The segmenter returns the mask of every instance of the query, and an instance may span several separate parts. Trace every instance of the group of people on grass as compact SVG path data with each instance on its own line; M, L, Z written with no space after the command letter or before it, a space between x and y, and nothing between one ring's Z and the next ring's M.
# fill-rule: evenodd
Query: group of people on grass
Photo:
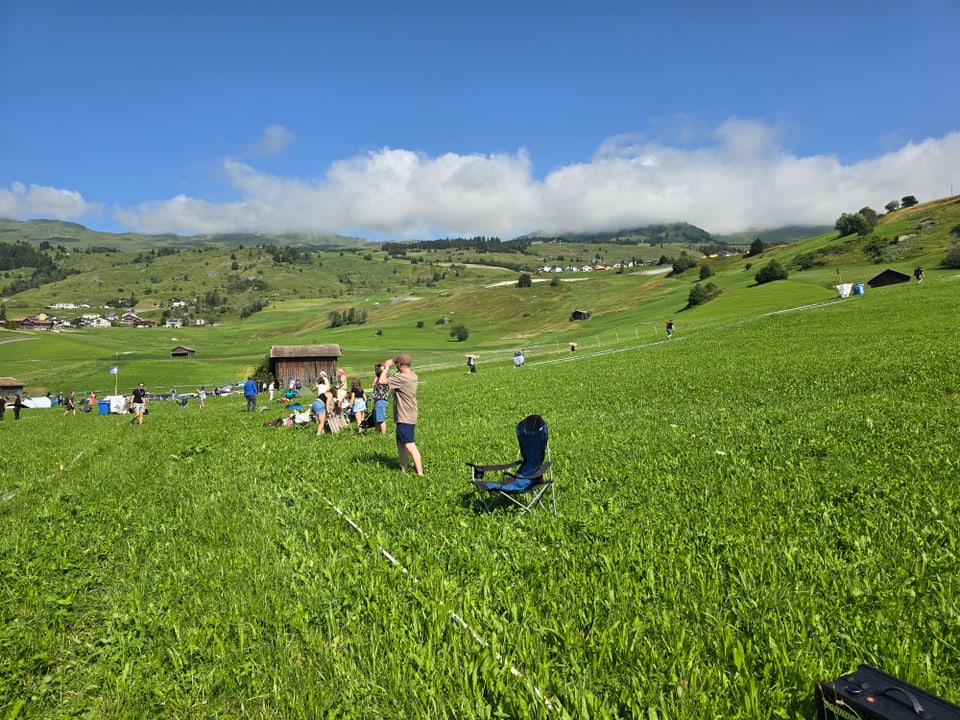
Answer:
M16 393L11 404L14 414L14 419L19 421L22 408L25 407L22 396L18 393ZM0 421L4 420L4 417L8 401L4 395L0 394Z
M372 406L373 425L382 436L387 434L386 417L391 391L394 399L394 418L396 425L396 441L401 470L406 472L411 461L418 476L423 474L421 455L415 441L415 429L418 413L417 396L418 378L412 367L410 354L401 353L391 359L375 364L372 391L365 390L359 377L352 378L348 390L345 371L339 369L337 385L331 385L324 371L312 385L315 396L309 407L310 420L316 423L316 435L323 435L334 418L351 418L358 434L371 425L366 422ZM297 381L293 378L288 385L281 402L299 398ZM389 371L392 367L396 370L392 375Z
M368 419L368 414L372 408L374 425L381 434L386 434L386 414L389 401L389 390L388 385L379 381L384 363L377 363L374 367L373 387L369 395L362 385L362 380L358 376L352 379L348 391L345 371L341 369L337 374L337 386L330 385L326 374L323 370L312 387L316 396L310 405L310 411L317 424L317 435L323 434L326 423L331 416L349 417L356 425L357 432L362 433Z
M327 419L333 415L351 417L355 423L357 431L362 433L367 413L367 399L360 378L353 378L349 392L344 389L331 387L321 380L316 383L314 388L316 395L310 406L310 411L317 423L317 435L323 434Z

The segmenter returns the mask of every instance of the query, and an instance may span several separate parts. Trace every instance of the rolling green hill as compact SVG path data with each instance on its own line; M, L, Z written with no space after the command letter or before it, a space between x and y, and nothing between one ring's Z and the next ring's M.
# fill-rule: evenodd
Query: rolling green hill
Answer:
M521 288L470 283L417 300L372 302L368 325L327 331L310 299L284 301L246 319L176 335L198 349L196 360L169 360L172 330L36 333L0 346L0 367L63 390L108 376L107 362L119 364L121 389L141 378L154 390L244 371L271 343L298 339L342 342L348 372L369 378L369 363L399 348L411 350L420 380L417 437L426 477L401 472L392 433L330 433L264 424L291 411L260 397L262 412L248 413L239 397L210 398L205 407L153 401L143 426L130 426L128 416L29 410L0 424L3 451L0 496L0 718L428 718L465 720L499 718L731 718L807 720L815 716L814 683L840 677L865 661L953 702L960 700L960 507L957 446L960 271L936 268L940 252L894 264L926 263L929 277L838 301L831 282L868 278L886 265L866 261L791 273L788 280L756 286L743 258L717 260L721 297L694 310L678 311L695 278L594 273L582 281ZM464 463L508 462L518 456L514 424L533 412L548 421L556 503L524 515L504 509L484 514ZM455 343L435 320L441 311L474 327L467 343ZM515 330L536 334L522 371L500 349L516 347ZM477 374L466 374L460 349L476 340L482 357ZM591 320L571 324L565 317L575 302L594 309ZM664 342L662 319L670 311L678 323L675 339ZM772 255L783 260L810 249L802 243ZM576 354L555 341L579 339Z
M205 327L73 329L58 333L0 331L0 346L0 375L18 377L35 393L66 388L106 390L105 367L122 360L126 370L162 385L229 382L257 368L271 345L334 342L344 347L343 365L365 371L388 353L403 349L417 351L423 365L455 366L466 352L480 353L482 363L508 361L519 345L533 355L564 353L575 343L579 351L661 339L664 320L673 318L679 338L774 311L835 300L837 282L865 282L887 266L907 273L922 264L931 278L953 273L939 265L958 238L960 198L954 197L888 213L868 237L840 237L834 232L770 248L760 255L705 258L720 297L696 308L687 308L690 291L701 279L697 266L677 275L656 264L590 272L538 273L540 265L646 262L692 250L690 243L646 249L651 255L637 256L644 246L566 242L530 244L523 254L479 252L468 249L422 250L395 257L375 248L314 251L270 244L118 251L106 245L71 249L47 239L47 252L61 268L74 273L62 280L2 298L7 321L41 312L53 303L89 304L94 313L124 297L135 299L135 310L160 323L172 317L207 320ZM789 271L788 279L757 287L754 275L774 258ZM364 324L330 327L330 314L354 308L365 312ZM80 226L32 221L29 227L82 234ZM168 353L179 343L197 349L194 360L173 360ZM31 267L4 271L3 284L30 276ZM460 343L449 335L452 326L465 325L470 337ZM521 270L532 274L531 287L516 287ZM570 321L573 310L588 310L588 320ZM169 307L173 297L186 301L186 309ZM63 311L75 316L87 310Z

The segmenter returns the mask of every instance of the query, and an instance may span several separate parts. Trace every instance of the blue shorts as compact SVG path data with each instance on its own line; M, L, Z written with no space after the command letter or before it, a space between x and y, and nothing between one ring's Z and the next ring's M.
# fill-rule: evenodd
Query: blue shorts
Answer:
M386 414L388 406L388 400L376 400L374 403L374 420L378 423L382 423L386 421Z
M403 444L403 445L415 443L415 424L397 423L396 428L396 440L398 444Z

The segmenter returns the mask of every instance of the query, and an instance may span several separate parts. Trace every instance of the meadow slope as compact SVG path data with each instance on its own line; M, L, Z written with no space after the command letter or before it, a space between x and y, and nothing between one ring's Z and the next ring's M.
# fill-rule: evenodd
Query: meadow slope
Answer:
M693 330L664 343L659 332L569 351L534 353L526 369L491 361L470 377L461 366L422 371L418 435L427 473L423 480L399 473L392 437L349 434L319 437L308 431L262 426L282 409L247 415L236 397L209 401L206 409L157 402L142 427L129 427L125 417L30 411L0 423L4 454L0 507L0 713L5 717L493 718L498 717L622 718L813 717L813 685L868 662L960 703L960 453L957 440L960 278L942 271L921 285L906 283L837 302L834 293L809 307L774 313L704 310ZM512 425L534 411L548 420L556 472L558 513L479 512L464 463L506 461L517 455ZM782 301L779 310L811 304Z

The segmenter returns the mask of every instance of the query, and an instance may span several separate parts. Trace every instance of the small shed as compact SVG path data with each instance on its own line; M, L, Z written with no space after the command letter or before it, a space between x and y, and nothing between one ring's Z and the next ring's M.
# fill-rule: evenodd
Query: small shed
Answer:
M181 345L174 348L171 352L171 357L178 358L191 358L195 356L195 349Z
M590 319L590 311L586 310L574 310L571 314L570 321L585 320Z
M909 282L911 276L888 268L866 282L872 288L876 288L894 284Z
M24 387L23 383L16 379L11 377L0 377L0 396L12 397L13 395L20 394L22 397L24 392Z
M328 377L334 379L337 368L337 359L343 355L339 344L319 344L315 345L272 346L270 351L269 370L277 380L278 386L285 387L292 378L302 382L311 382L319 377L321 371L325 371Z

